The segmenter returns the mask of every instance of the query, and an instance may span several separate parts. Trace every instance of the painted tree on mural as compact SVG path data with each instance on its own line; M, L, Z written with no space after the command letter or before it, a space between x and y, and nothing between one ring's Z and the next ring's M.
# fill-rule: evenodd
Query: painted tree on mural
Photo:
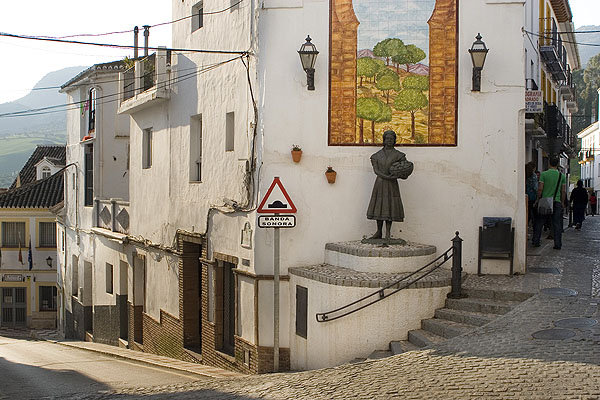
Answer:
M402 83L402 89L398 94L394 102L394 107L400 111L410 112L411 116L411 138L415 140L415 113L428 105L428 97L422 92L429 89L429 78L425 76L412 75L405 78Z
M376 83L376 88L383 92L386 98L386 104L389 104L389 99L391 89L397 91L400 89L400 83L399 76L392 72L380 76Z
M379 42L374 46L373 50L373 54L378 57L386 58L386 65L390 66L390 60L395 56L402 54L405 50L405 46L402 40L395 38L389 38Z
M357 74L360 78L360 82L359 86L362 87L363 85L363 78L372 78L376 75L380 68L380 66L375 59L368 57L362 57L357 60Z
M424 51L418 47L412 44L411 44L404 47L404 51L392 57L392 62L397 65L400 64L406 64L406 71L410 73L410 65L415 64L424 59L425 59L426 55Z
M364 143L364 120L371 121L371 131L372 141L374 144L375 136L375 122L387 122L391 121L392 115L392 111L390 107L377 98L369 97L367 98L358 98L356 105L356 114L359 121L359 143Z

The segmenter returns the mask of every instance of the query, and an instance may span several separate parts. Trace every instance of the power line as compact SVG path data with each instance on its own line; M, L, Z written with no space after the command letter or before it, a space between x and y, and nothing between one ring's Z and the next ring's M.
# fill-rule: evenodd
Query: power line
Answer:
M0 36L31 40L36 40L71 44L88 45L103 47L126 49L134 49L135 46L88 42L48 38L37 36L22 35L0 32ZM179 52L204 53L213 54L235 54L242 55L247 54L247 51L219 50L195 49L189 49L160 47L148 47L148 49L155 50L169 50Z
M0 114L0 118L21 117L42 115L79 109L82 104L87 103L89 99L86 100L58 105L49 106L36 109L25 110L9 113ZM174 83L178 83L192 78L197 75L210 71L237 59L240 57L235 57L228 60L209 65L191 73L190 73L170 79L161 84L165 86ZM119 95L119 92L98 97L96 100L109 99ZM99 102L100 105L111 103L119 100L118 98Z
M596 43L583 43L575 41L570 41L562 39L561 40L562 43L566 43L575 44L581 46L585 46L600 47L600 44ZM526 33L542 38L550 40L554 40L551 36L547 36L538 34L525 30L524 30Z

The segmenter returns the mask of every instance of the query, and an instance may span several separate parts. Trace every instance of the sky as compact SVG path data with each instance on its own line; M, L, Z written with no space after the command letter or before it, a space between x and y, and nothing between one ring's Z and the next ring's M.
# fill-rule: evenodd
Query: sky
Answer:
M49 36L55 37L78 34L93 34L117 31L132 30L135 25L140 27L139 44L143 45L142 26L171 21L171 0L103 0L99 2L86 0L47 0L13 1L3 0L0 4L0 32L24 35ZM12 101L24 96L47 73L71 66L90 66L94 64L122 59L126 56L133 56L133 49L114 49L94 46L54 43L30 40L0 37L0 103ZM71 40L128 45L133 45L133 32L97 37L78 37ZM150 29L149 46L171 46L171 25L166 25Z
M150 25L171 21L171 0L104 0L100 2L94 2L87 0L45 0L13 1L3 0L0 4L0 32L29 35L59 36L129 30L135 26ZM131 50L112 49L99 47L67 44L55 44L46 42L0 37L0 103L16 100L25 95L46 73L70 66L89 66L96 63L112 61L133 55ZM570 0L575 27L586 25L600 25L600 0ZM129 45L133 45L133 33L115 35L73 38L77 40ZM171 25L150 29L150 46L171 46ZM144 37L140 35L140 45Z

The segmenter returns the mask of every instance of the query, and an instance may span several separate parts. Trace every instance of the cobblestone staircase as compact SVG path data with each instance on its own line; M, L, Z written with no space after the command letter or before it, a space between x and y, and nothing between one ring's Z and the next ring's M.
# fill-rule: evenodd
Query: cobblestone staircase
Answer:
M391 341L387 350L376 350L365 359L355 359L354 362L383 358L409 351L432 346L454 337L462 335L490 322L499 316L507 313L520 303L533 295L532 293L490 290L486 289L462 289L468 297L461 299L446 299L445 307L435 311L435 317L421 321L421 329L408 331L408 340Z

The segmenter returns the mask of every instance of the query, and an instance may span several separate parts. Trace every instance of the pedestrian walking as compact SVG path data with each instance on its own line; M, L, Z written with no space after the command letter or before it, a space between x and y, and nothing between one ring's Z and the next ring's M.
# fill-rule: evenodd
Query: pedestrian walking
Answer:
M597 198L594 191L593 190L590 194L589 198L589 202L592 216L595 216L597 209Z
M538 182L538 178L535 172L535 163L532 161L527 163L525 167L526 189L526 194L528 198L528 225L531 221L532 225L534 220L535 209L534 204L537 196Z
M583 188L583 184L582 180L578 180L575 188L571 193L569 202L572 206L573 212L573 221L576 230L580 230L585 219L585 213L587 206L588 200L588 196L587 191Z
M549 161L550 165L549 169L541 173L538 188L537 197L535 205L538 210L538 215L534 224L533 247L539 247L544 219L544 213L552 215L552 227L554 243L554 249L560 250L562 246L562 241L563 219L562 221L563 206L566 205L566 177L557 170L559 160L557 156L552 156ZM552 205L543 209L541 206L547 203Z

